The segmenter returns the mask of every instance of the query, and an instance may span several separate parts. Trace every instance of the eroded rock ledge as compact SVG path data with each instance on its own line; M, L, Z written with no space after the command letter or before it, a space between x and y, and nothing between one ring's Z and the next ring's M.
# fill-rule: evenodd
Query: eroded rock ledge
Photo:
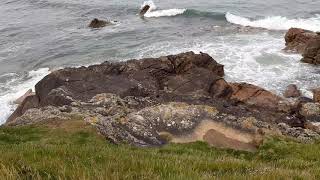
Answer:
M106 62L99 65L76 68L67 68L53 72L40 81L36 86L36 94L26 98L6 122L7 126L18 126L57 120L67 120L75 116L79 117L98 128L96 129L109 140L115 143L127 143L138 146L158 146L170 142L182 142L205 141L215 146L247 150L254 150L261 142L262 137L269 134L286 135L297 138L305 142L319 137L317 128L308 122L308 117L301 115L306 112L311 116L309 111L318 111L313 108L300 110L308 102L300 101L291 104L282 98L256 86L244 83L228 83L223 79L224 73L223 65L216 62L212 57L204 53L196 54L191 52L181 54L115 63ZM312 118L319 115L312 113Z

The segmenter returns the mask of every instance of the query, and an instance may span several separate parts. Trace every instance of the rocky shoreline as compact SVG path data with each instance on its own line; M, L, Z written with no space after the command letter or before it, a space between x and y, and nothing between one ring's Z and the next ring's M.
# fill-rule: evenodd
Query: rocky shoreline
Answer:
M137 146L160 146L170 142L184 143L182 142L205 141L214 146L253 151L262 143L264 136L274 135L287 136L297 139L302 142L309 142L320 137L320 129L311 122L320 121L320 108L318 91L315 91L314 100L300 96L297 86L291 85L286 93L288 97L294 97L294 99L286 99L257 86L245 83L232 83L224 80L224 67L206 53L196 54L192 52L181 53L181 54L115 63L105 62L101 64L87 67L73 68L66 68L53 72L40 81L36 86L34 95L27 96L7 121L5 126L22 126L58 120L65 121L74 117L80 118L96 127L97 131L113 143L125 143ZM290 29L286 36L287 50L302 52L305 59L312 60L312 64L317 64L320 56L319 35L295 29ZM310 39L302 41L300 37L304 35Z

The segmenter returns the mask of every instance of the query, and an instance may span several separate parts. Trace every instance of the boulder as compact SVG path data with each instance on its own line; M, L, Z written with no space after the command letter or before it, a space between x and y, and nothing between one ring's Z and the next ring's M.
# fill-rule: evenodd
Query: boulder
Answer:
M317 36L317 34L311 31L306 30L298 28L293 28L289 29L285 36L286 46L284 50L287 51L300 53L300 54L304 53L306 46L307 42Z
M109 21L101 20L100 20L96 18L92 20L88 26L88 27L93 28L100 28L104 27L109 24L111 23Z
M288 85L284 94L284 97L289 98L293 98L300 97L301 95L301 93L297 86L293 84L289 84L291 85Z

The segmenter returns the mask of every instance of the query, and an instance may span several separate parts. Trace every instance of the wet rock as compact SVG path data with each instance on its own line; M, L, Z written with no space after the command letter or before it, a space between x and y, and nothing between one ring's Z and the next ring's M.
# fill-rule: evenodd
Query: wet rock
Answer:
M93 28L101 28L106 26L107 25L112 24L110 22L102 20L100 20L96 18L92 20L88 26L88 27Z
M313 101L319 103L320 103L320 88L316 88L318 89L314 89L313 92Z
M288 85L284 94L284 97L289 98L295 98L301 96L301 93L297 86L293 84L289 84L291 85Z
M296 52L301 54L305 52L307 42L317 36L317 34L311 31L306 30L298 28L293 28L289 29L285 36L286 46L287 47L283 50L294 52Z
M150 8L150 6L149 5L145 5L141 10L139 14L140 16L144 16L148 11Z

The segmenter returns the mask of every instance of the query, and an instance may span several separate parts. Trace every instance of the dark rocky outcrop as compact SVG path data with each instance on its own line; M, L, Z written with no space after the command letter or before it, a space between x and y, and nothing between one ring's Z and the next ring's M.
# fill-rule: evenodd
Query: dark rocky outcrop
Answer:
M296 98L301 96L301 93L297 86L295 84L292 84L288 85L284 93L284 97L289 98Z
M179 142L206 141L212 145L245 150L252 150L261 143L261 137L270 134L290 134L297 128L303 128L306 121L299 111L303 104L292 105L280 97L259 87L244 83L228 83L223 79L224 73L223 65L216 62L212 57L204 53L196 54L192 52L191 52L157 58L149 58L116 63L105 62L99 65L76 68L66 68L51 73L41 80L36 86L36 95L27 97L24 101L8 120L6 125L16 126L44 122L54 119L67 119L73 116L81 117L89 123L95 126L101 134L114 143L119 143L123 142L139 146L156 146L164 144L168 141ZM313 138L309 133L300 130L294 135L304 140ZM288 123L290 129L281 130L277 123Z
M88 27L93 28L101 28L106 26L112 23L109 22L104 20L100 20L96 18L92 20L88 26Z

